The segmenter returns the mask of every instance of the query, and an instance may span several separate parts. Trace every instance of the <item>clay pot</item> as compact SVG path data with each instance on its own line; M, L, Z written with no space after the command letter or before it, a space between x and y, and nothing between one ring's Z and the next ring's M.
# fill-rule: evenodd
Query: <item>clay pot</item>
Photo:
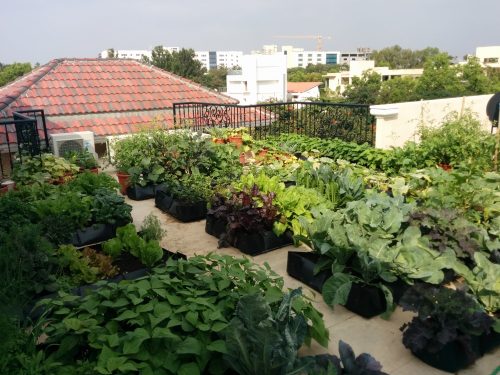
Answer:
M259 151L258 154L259 157L266 157L264 156L268 153L268 149L263 149Z
M225 142L225 140L221 138L214 138L213 141L215 144L224 144Z
M438 166L444 170L448 172L452 170L453 169L451 165L449 164L443 163L439 163Z
M129 174L125 172L117 172L118 181L121 187L120 190L121 194L126 195L128 186L130 185L130 174Z
M238 135L234 136L229 136L228 138L229 142L234 144L238 147L242 146L243 145L243 141L242 136Z

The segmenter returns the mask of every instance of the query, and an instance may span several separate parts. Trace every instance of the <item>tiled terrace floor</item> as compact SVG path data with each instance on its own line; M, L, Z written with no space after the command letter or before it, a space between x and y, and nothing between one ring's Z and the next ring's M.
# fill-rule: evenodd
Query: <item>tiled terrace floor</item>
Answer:
M362 318L340 306L335 307L335 312L323 302L322 297L298 281L288 276L286 272L287 252L298 248L291 246L269 252L252 258L254 262L262 264L266 261L275 272L281 275L284 279L286 287L291 288L302 286L304 293L311 296L317 309L323 313L325 322L330 331L331 342L327 350L316 344L309 348L304 348L304 353L315 354L326 352L337 353L338 341L343 340L351 345L356 354L364 352L372 354L382 365L385 372L395 375L437 375L446 373L431 367L422 362L412 355L402 344L400 326L411 319L411 313L403 312L399 307L388 321L376 316L369 320ZM188 256L217 252L237 256L244 256L241 252L233 248L217 249L217 239L205 233L205 220L187 224L180 222L156 208L152 199L138 202L126 199L133 207L133 216L135 225L139 227L145 216L152 212L158 216L167 232L167 236L163 239L162 246L172 251L178 251ZM500 359L500 347L497 350L485 356L476 362L474 366L460 372L459 375L486 375L499 373Z

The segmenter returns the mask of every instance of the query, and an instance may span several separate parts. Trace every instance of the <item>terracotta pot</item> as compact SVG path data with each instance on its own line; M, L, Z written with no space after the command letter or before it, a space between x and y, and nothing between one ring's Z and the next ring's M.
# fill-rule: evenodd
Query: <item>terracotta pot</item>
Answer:
M229 136L228 138L229 142L234 144L239 147L243 145L243 141L242 136L238 136L239 135L235 136Z
M444 170L448 172L452 170L453 169L451 165L449 164L443 163L439 163L438 166Z
M88 171L90 171L90 173L97 174L99 174L99 170L98 167L94 167L96 168L92 168Z
M263 157L268 153L268 149L263 149L259 151L258 154L259 157Z
M225 140L221 138L214 138L213 141L216 144L225 144Z
M117 172L117 176L119 184L120 184L121 188L120 190L121 194L126 195L128 186L130 185L130 174L129 174L125 172Z
M2 186L4 185L0 186L0 196L6 194L9 190L8 186Z
M246 157L245 153L241 153L239 157L239 160L241 164L245 164L246 162Z

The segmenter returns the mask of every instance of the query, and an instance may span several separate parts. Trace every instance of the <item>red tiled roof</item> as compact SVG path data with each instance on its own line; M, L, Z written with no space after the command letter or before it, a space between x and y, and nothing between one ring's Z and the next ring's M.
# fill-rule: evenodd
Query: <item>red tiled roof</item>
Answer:
M322 82L288 82L287 85L287 92L290 93L300 93L305 92L322 84L320 83Z
M50 62L6 86L0 88L0 109L7 116L15 110L30 109L35 108L44 110L47 117L47 126L53 133L92 130L98 135L124 134L132 131L137 125L149 122L158 116L158 111L169 111L175 102L185 102L238 103L235 100L168 72L133 60L103 59L59 59ZM161 121L173 122L171 114L165 113L160 115ZM75 115L74 121L67 119Z

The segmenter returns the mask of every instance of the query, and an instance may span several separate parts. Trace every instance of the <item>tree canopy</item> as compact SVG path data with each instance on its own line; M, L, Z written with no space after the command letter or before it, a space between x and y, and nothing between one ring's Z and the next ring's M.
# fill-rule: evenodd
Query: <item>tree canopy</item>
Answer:
M422 76L417 78L399 77L382 82L379 75L370 71L364 73L362 77L354 77L351 84L345 90L341 96L333 97L333 100L367 104L381 104L403 102L424 99L434 99L467 95L478 95L496 92L500 91L500 70L485 69L481 66L476 58L470 58L465 64L459 65L452 64L450 56L446 53L439 53L427 59L424 65Z
M0 64L0 87L5 85L13 81L17 78L31 71L32 69L31 63L14 63L12 64Z
M430 47L420 50L405 49L398 45L394 45L377 51L373 51L372 56L376 66L387 66L393 69L401 69L422 68L428 59L441 53L439 49L434 47Z
M289 82L323 82L323 75L329 73L333 73L349 69L347 65L314 64L310 64L305 68L300 67L292 68L288 69L287 73Z
M193 49L182 49L179 51L173 51L172 53L161 46L156 46L152 51L152 57L143 56L142 61L178 75L195 81L200 82L205 72L202 63L195 59L195 53Z

